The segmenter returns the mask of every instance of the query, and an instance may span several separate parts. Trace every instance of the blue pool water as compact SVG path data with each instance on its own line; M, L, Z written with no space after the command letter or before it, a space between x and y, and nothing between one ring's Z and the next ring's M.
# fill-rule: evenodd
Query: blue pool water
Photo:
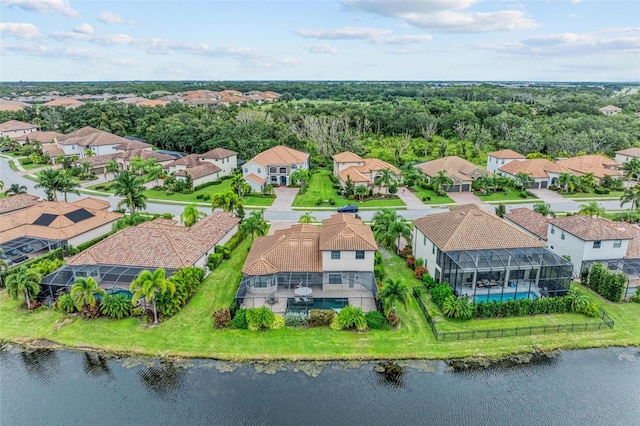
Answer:
M113 288L111 289L107 289L106 292L107 294L118 295L123 295L127 296L128 299L131 299L133 295L132 294L132 293L127 290L126 290L119 288ZM102 295L98 295L96 298L101 299Z
M520 292L518 293L508 293L500 294L480 295L476 295L474 299L476 303L484 302L501 301L527 299L533 300L539 297L535 293L531 292Z
M348 305L348 298L310 298L308 303L302 302L303 303L296 302L294 298L289 298L288 301L287 311L299 312L305 312L311 309L340 309Z

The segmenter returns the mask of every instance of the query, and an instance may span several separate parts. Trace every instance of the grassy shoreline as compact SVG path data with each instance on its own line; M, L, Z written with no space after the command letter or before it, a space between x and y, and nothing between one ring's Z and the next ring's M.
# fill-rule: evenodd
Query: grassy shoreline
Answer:
M145 328L137 318L117 320L103 318L87 321L51 310L31 313L18 309L20 303L9 298L5 289L0 292L0 341L22 344L54 343L66 348L99 351L131 355L145 355L157 357L202 358L236 361L270 361L274 360L297 361L406 359L445 359L469 357L499 357L516 353L527 353L533 350L552 350L618 346L640 346L640 304L612 304L600 301L616 323L615 329L601 331L445 342L436 342L415 300L411 297L407 311L400 307L399 312L403 322L401 328L395 331L338 332L325 328L296 329L288 328L263 332L244 330L213 330L212 310L228 305L234 297L250 241L244 241L234 252L231 259L225 262L208 277L191 300L179 314L155 327ZM388 277L399 278L413 285L419 285L401 259L394 256L385 260ZM509 326L509 319L503 319L505 328Z

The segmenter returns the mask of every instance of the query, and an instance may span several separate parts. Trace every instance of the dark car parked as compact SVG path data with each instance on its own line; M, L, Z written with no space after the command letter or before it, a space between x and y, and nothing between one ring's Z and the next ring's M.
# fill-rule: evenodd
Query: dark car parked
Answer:
M357 213L358 211L358 206L356 205L350 204L338 208L337 211L341 213Z

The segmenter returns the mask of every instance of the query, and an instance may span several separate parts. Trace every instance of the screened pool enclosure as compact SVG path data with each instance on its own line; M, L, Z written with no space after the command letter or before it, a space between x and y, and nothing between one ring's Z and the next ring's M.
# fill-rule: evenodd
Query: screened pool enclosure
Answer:
M566 295L572 278L572 264L544 248L536 247L534 248L519 248L488 250L476 250L444 252L439 259L442 273L439 281L448 282L458 295L469 296L472 301L503 300L527 298L534 299L540 297Z
M606 266L610 270L614 272L621 271L627 276L627 284L625 289L624 298L630 298L638 292L640 287L640 258L632 258L630 259L618 259L604 260L584 261L582 265L581 271L589 270L594 263L600 263Z

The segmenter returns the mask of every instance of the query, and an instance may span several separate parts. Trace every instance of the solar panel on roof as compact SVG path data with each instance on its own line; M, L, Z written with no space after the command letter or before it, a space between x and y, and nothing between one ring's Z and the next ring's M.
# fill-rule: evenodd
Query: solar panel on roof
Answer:
M70 220L75 223L82 221L94 216L92 213L83 208L80 208L80 209L67 213L64 216L68 218Z
M43 213L32 223L35 225L44 226L48 226L56 219L57 215L51 214Z

